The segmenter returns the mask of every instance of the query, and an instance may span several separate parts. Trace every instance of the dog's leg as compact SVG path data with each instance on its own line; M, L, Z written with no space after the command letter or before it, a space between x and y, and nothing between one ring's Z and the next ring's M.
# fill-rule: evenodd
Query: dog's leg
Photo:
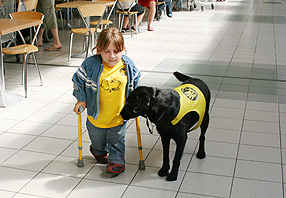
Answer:
M161 169L159 170L158 175L162 177L166 176L169 174L169 170L170 166L169 163L169 156L170 142L170 138L163 135L161 135L161 140L163 148L163 164Z
M199 139L200 143L199 141L199 147L197 155L197 158L201 159L205 158L206 155L205 150L205 134L209 124L209 116L208 112L206 112L204 118L202 122L202 125L200 126L201 130L201 134Z
M175 156L174 156L172 169L170 173L167 177L167 181L173 181L177 180L178 173L179 169L180 163L183 153L187 139L187 135L185 132L183 139L182 137L176 140L175 139L176 145L176 149Z

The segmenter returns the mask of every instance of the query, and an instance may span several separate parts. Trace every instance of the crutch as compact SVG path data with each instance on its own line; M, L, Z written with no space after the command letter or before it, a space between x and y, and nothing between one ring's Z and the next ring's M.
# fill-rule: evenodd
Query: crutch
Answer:
M139 170L145 170L145 164L143 159L142 148L141 137L140 128L139 117L137 117L135 118L136 122L136 126L137 136L138 143L139 159L140 157L139 162Z
M83 111L84 110L82 106L80 108L79 106L78 122L78 145L79 155L78 162L77 166L80 167L84 167L84 165L82 155L82 125L81 114Z

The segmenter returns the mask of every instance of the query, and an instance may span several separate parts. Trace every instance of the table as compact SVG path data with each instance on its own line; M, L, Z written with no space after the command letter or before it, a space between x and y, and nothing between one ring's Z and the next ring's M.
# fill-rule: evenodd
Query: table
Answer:
M56 8L76 8L81 5L91 4L96 3L102 4L106 4L107 6L110 5L114 4L117 1L113 0L95 0L93 1L76 1L66 2L58 4L56 4ZM71 28L71 26L69 22L69 9L67 12L67 22L66 26L69 28Z
M13 94L8 95L5 91L5 84L4 67L2 49L2 41L1 36L7 34L20 30L34 26L44 23L43 22L42 20L35 20L17 19L19 20L13 19L0 19L0 64L0 89L2 102L2 106L5 107L6 107L6 98L12 95Z

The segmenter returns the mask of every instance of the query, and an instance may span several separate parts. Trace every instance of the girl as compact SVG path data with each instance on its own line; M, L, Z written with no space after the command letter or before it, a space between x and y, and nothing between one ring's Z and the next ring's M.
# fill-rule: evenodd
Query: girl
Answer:
M124 38L117 28L109 28L102 31L99 35L96 47L97 55L92 56L85 59L81 66L74 75L72 79L74 83L74 89L73 94L78 100L74 108L74 112L78 114L80 106L87 109L87 128L91 142L90 151L98 163L107 164L107 173L117 175L121 173L125 170L125 142L126 124L120 114L127 97L132 90L137 87L139 83L140 73L131 59L125 55Z

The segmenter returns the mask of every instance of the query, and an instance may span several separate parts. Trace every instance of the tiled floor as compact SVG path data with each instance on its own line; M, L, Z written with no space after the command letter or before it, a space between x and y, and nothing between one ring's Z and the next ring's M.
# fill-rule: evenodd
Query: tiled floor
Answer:
M210 4L206 3L204 12L198 11L173 12L173 18L154 23L155 32L147 32L145 21L140 27L141 33L131 38L129 34L124 36L128 53L142 72L142 85L173 88L180 83L172 75L173 71L177 70L206 81L212 91L211 110L211 123L206 135L206 147L207 157L201 161L195 157L199 130L191 133L183 157L177 182L168 182L156 175L162 162L162 148L158 134L149 134L144 119L141 120L143 151L146 166L146 170L138 170L138 156L135 124L130 122L126 139L126 171L118 177L112 178L105 173L105 166L97 164L88 151L89 141L85 127L83 137L83 151L85 167L77 168L77 117L72 111L75 100L72 95L72 76L83 59L75 59L68 63L67 57L69 30L60 30L60 36L64 46L62 51L49 53L41 51L37 54L45 86L38 86L39 82L35 69L29 68L28 98L6 108L0 108L0 197L28 198L39 197L108 197L117 198L141 197L187 198L219 197L242 198L279 198L286 197L286 80L286 0L231 0L226 2L214 2L215 10L210 10ZM5 63L6 88L8 93L23 95L20 64ZM176 145L172 144L171 157ZM7 62L15 61L12 56ZM78 49L82 40L78 40Z

